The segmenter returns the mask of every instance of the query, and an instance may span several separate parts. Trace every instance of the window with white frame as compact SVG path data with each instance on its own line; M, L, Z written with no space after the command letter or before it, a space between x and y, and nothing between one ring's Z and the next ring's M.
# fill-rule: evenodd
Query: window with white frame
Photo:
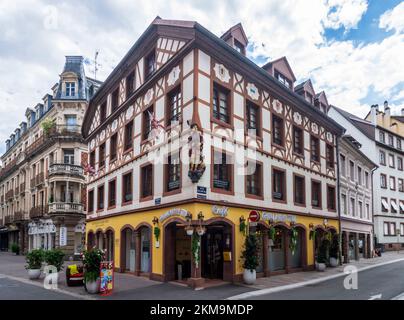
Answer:
M396 234L396 223L394 222L390 222L390 234L388 235L395 236Z
M389 222L384 222L384 234L385 236L389 235L389 230L390 232L389 226Z
M401 223L400 226L400 232L401 236L404 236L404 223Z
M341 203L342 213L343 215L347 215L347 205L346 196L345 194L341 194Z
M395 158L393 154L389 154L389 166L393 168L395 167Z
M380 164L382 165L386 165L386 155L384 151L380 151L379 154Z
M350 208L351 206L350 210L351 216L355 216L355 198L351 198L350 201L351 205Z
M66 96L69 97L74 97L76 94L76 83L74 82L66 82Z
M390 199L391 208L391 212L393 213L397 213L398 211L398 207L395 199Z
M358 209L359 217L362 218L363 218L363 206L362 201L358 201Z

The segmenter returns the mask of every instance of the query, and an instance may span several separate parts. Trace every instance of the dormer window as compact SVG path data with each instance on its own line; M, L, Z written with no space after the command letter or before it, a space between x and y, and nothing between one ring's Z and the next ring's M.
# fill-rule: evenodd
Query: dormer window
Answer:
M234 48L241 54L245 55L245 48L240 42L235 39L234 40Z
M291 85L291 81L287 79L287 78L277 71L275 71L275 78L281 83L285 86L289 88L290 90L292 86Z
M306 93L306 100L311 104L313 104L313 97L310 93Z
M66 82L66 96L69 97L74 97L76 93L76 89L75 82Z

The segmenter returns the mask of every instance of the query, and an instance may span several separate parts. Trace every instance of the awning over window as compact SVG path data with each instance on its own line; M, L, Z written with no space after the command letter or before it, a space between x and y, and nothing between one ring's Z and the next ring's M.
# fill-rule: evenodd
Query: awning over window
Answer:
M403 212L404 210L404 202L401 202L400 200L400 208Z
M389 210L389 205L386 200L382 199L382 205L385 210Z

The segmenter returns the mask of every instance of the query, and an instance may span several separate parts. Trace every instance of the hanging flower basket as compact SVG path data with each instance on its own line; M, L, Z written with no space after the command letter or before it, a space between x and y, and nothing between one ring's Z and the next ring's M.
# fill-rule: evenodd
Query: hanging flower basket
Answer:
M186 233L188 236L192 236L194 232L194 228L190 226L186 227L185 228Z

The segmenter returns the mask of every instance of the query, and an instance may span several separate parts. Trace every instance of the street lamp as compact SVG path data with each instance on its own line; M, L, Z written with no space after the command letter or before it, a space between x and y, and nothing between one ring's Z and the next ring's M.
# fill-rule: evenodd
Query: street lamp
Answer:
M191 225L192 218L192 214L191 213L187 213L186 217L185 217L188 224L189 225L185 227L186 234L189 236L192 236L194 232L194 228Z
M196 229L196 231L199 236L203 236L205 234L206 230L206 228L202 226L202 223L204 219L204 216L202 212L199 212L198 215L199 225Z

